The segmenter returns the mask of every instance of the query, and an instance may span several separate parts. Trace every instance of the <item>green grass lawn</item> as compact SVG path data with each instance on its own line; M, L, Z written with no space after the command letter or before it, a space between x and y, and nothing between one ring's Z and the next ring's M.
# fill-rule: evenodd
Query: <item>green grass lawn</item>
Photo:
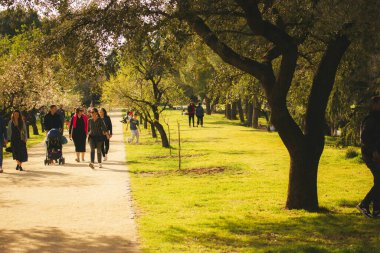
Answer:
M187 116L181 116L179 111L166 112L166 118L170 118L173 152L174 157L169 157L169 150L160 147L160 143L151 138L148 130L143 130L141 145L127 145L127 159L129 167L141 246L144 252L319 252L380 252L380 220L366 219L356 211L355 206L370 188L372 179L368 170L357 158L345 160L345 149L326 147L321 162L319 173L319 204L327 210L322 213L310 213L303 211L290 211L284 209L286 199L289 164L288 154L277 134L255 130L240 126L238 121L226 121L222 115L205 116L205 128L188 128L187 123ZM181 131L183 160L182 171L178 171L176 123L178 119L181 124Z

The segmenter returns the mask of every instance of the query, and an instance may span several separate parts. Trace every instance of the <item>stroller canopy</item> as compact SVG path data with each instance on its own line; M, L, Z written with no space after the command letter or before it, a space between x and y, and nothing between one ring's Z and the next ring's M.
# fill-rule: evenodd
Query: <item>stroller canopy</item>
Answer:
M48 138L56 138L60 136L61 134L59 130L60 129L56 129L54 128L50 130L47 135Z

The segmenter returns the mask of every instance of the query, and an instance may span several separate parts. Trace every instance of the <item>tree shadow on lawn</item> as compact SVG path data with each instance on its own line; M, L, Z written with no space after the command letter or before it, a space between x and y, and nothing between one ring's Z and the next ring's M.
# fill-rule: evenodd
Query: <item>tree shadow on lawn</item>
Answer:
M12 230L0 229L0 252L4 253L11 252L25 252L30 253L53 252L69 252L73 253L80 252L134 252L134 244L124 238L117 236L98 236L82 234L74 237L72 234L67 234L63 231L57 228L51 228L39 228L24 230Z
M165 238L170 242L194 242L194 244L200 244L204 247L210 250L221 250L225 252L242 250L252 252L279 252L283 253L298 252L312 253L339 252L355 252L371 253L380 252L380 220L367 219L360 215L354 214L315 214L311 217L290 217L283 221L278 222L264 221L251 216L244 219L228 218L221 218L216 222L205 223L195 228L185 228L173 226L165 232ZM199 227L205 228L205 232L200 231Z

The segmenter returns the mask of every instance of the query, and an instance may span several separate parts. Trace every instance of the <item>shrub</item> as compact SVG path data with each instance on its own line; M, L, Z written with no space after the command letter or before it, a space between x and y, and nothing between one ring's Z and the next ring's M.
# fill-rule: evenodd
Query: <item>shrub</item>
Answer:
M359 156L359 152L354 148L348 148L345 155L346 159L351 159Z

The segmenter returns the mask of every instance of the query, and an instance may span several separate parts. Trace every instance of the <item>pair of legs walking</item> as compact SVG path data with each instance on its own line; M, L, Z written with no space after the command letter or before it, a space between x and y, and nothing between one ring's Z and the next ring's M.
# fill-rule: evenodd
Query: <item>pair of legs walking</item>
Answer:
M197 116L197 126L201 125L203 128L203 116Z
M194 128L195 125L194 121L195 121L194 115L189 115L189 125L191 128L191 121Z
M363 155L363 159L373 175L374 179L374 184L361 203L360 203L359 207L368 211L368 214L370 214L369 209L370 204L373 203L373 216L379 217L380 213L380 164L377 164L374 160L373 162L372 158L365 155Z
M108 154L110 142L108 138L106 138L102 144L101 150L102 152L103 158L106 158L103 160L106 160Z
M91 160L90 167L93 168L93 165L95 161L95 148L97 152L97 160L99 164L99 167L102 167L101 162L102 164L102 156L101 152L102 146L103 141L100 138L96 137L91 137L90 140L91 158Z

